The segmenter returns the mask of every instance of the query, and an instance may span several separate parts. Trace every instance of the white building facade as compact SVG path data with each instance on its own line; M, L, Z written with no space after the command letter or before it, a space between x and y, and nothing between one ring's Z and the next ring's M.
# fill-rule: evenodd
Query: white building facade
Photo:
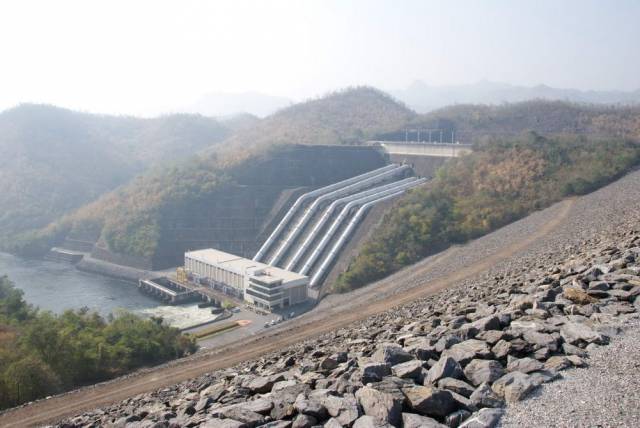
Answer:
M204 249L185 253L185 270L195 279L229 295L242 299L258 307L268 310L283 308L301 303L307 300L307 288L310 279L306 276L213 249Z

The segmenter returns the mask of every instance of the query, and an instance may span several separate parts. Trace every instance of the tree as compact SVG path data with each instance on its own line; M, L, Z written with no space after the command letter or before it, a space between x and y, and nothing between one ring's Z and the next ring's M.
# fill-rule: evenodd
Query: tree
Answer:
M7 397L8 404L13 405L35 400L35 399L53 394L60 391L61 383L58 377L52 369L40 359L34 356L28 356L9 365L2 375L2 379L3 389Z

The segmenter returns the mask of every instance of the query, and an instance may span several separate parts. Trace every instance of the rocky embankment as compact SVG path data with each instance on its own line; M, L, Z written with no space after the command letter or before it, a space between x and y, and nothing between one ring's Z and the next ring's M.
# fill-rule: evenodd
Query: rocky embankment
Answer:
M563 370L589 365L589 353L607 345L620 326L636 318L640 309L640 220L640 209L608 205L607 209L620 214L601 230L586 230L589 240L566 233L532 253L503 264L480 278L471 279L435 295L380 314L353 325L248 362L63 421L59 426L105 426L158 427L181 426L225 427L381 427L494 426L508 405L522 400L541 385L561 378ZM590 201L598 202L604 193Z

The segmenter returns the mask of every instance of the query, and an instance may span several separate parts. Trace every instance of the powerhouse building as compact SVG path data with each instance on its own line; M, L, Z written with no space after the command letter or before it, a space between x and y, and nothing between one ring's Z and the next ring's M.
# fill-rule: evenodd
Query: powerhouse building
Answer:
M268 310L278 309L304 302L307 298L307 289L309 278L303 275L213 249L204 249L185 253L185 270L197 280L225 293L242 299L258 307Z

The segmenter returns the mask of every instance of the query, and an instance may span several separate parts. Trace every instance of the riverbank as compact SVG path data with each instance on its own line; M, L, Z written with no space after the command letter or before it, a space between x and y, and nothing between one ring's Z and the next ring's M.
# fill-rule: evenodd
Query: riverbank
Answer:
M23 291L27 302L39 307L44 310L60 313L67 309L80 309L85 307L98 312L104 316L121 309L134 312L159 306L159 302L139 292L135 284L127 279L116 278L86 271L78 270L72 264L33 259L25 259L5 253L0 253L0 275L7 275L17 287Z
M135 283L141 278L148 279L156 276L154 272L111 263L93 258L87 255L74 266L79 270Z
M92 269L78 269L72 264L33 259L25 259L5 253L0 253L0 276L6 274L24 294L27 302L44 310L60 313L68 309L88 308L105 316L120 310L125 310L146 317L161 317L172 326L183 329L197 325L212 322L215 318L209 309L198 309L197 303L175 306L167 305L139 291L137 285L137 275L140 271L126 269L115 271L112 266L106 266L108 270ZM101 262L93 266L105 266ZM160 274L152 271L152 275Z

